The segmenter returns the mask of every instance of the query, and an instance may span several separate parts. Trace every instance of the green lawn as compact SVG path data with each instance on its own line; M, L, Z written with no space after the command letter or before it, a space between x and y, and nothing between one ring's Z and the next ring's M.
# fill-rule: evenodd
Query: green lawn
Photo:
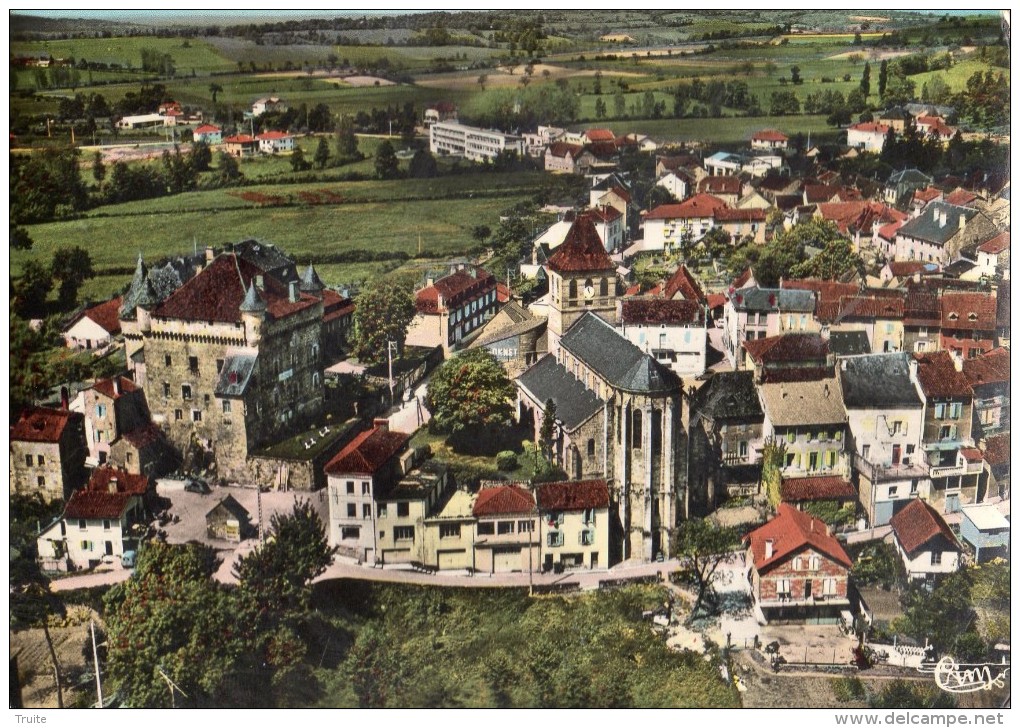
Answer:
M72 57L77 60L84 59L94 62L119 64L124 67L139 69L141 65L141 49L146 48L171 55L179 74L195 72L204 73L236 69L236 64L215 50L208 42L198 39L145 37L88 38L63 40L48 40L11 43L10 50L11 54L32 56L51 55L56 58ZM84 77L88 72L82 71Z

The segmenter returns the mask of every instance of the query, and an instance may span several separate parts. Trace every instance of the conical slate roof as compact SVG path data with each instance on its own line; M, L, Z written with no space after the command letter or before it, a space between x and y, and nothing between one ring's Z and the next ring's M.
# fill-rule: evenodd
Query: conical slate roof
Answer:
M119 314L122 319L131 318L134 314L138 299L142 294L147 278L148 272L143 260L141 253L139 253L135 271L129 288L123 299Z
M161 301L154 288L150 279L146 278L142 284L140 292L135 301L135 307L151 308Z
M258 292L255 287L254 281L252 281L249 286L244 299L238 309L241 312L263 312L267 310L267 305L265 301Z
M591 218L587 213L580 213L567 234L563 243L557 248L548 261L549 268L557 272L578 272L615 271L616 267L609 256L602 242Z
M317 274L312 264L309 264L301 276L299 287L302 292L313 293L318 293L324 290L325 286Z

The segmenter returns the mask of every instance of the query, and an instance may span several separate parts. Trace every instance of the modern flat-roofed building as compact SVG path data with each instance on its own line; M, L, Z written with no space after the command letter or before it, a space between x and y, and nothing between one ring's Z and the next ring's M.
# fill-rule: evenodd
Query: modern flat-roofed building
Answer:
M507 151L523 156L523 142L520 137L506 134L496 130L487 130L468 126L452 121L433 123L430 128L430 151L434 154L462 156L475 161L481 161L494 158L502 152Z

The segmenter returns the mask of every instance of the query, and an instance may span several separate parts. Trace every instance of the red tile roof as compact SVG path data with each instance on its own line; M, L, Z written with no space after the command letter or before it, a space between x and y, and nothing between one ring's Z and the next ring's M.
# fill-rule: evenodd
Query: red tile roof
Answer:
M705 294L699 282L690 271L682 264L666 282L662 295L667 299L674 299L678 293L684 299L690 301L705 302Z
M970 330L987 331L994 330L996 325L996 301L994 295L983 293L955 292L944 292L940 298L941 312L941 325L943 329L958 330Z
M616 267L606 251L590 216L586 211L578 215L568 232L563 243L553 252L548 261L548 265L551 270L558 272L615 271Z
M977 249L980 252L996 255L1010 248L1010 232L1005 231L988 240L980 245Z
M702 193L694 196L678 204L668 204L660 205L647 213L645 220L707 218L711 218L717 209L725 206L723 200L711 195Z
M613 193L629 204L632 200L632 195L626 190L618 185L613 185L609 191Z
M415 300L417 310L422 313L440 313L439 298L443 299L442 311L454 309L461 305L463 301L468 301L492 290L496 287L496 280L492 274L479 267L471 267L458 270L436 281L431 285L417 292Z
M129 432L123 433L123 437L137 449L143 449L160 440L162 436L160 429L153 423L148 424L137 428Z
M948 351L939 351L930 353L913 354L918 363L918 379L925 394L928 398L939 397L965 397L970 398L972 394L970 383L963 371L957 371L952 357Z
M253 144L257 142L256 138L249 135L239 134L227 137L223 141L228 144L234 143L235 144Z
M85 310L82 315L88 318L112 335L120 334L121 330L119 315L119 310L124 300L119 296L111 300Z
M818 302L827 303L838 302L843 296L854 296L859 290L859 286L855 284L846 284L833 281L809 278L805 279L783 280L780 286L785 289L808 290L815 291Z
M624 324L691 324L702 323L704 319L703 310L701 304L695 301L654 298L629 298L621 303L621 319Z
M987 438L986 443L986 448L983 454L984 459L989 465L994 466L1002 464L1009 463L1011 458L1010 445L1010 434L1009 432Z
M721 176L709 176L702 179L697 186L700 193L717 194L726 194L739 195L741 188L741 181L739 177L733 176L719 175Z
M843 477L835 476L823 476L819 477L813 477L789 479L783 479L780 488L781 499L785 502L796 502L826 500L838 500L853 499L857 497L857 492L851 483Z
M512 297L512 291L507 285L501 282L497 282L496 287L497 301L501 303L506 303L510 301Z
M122 376L113 378L99 380L93 385L93 389L106 396L112 399L116 399L125 394L129 394L142 389L131 380ZM114 387L114 379L118 380L120 391L119 393L115 392Z
M893 276L898 277L906 277L911 276L917 273L923 273L926 265L929 265L923 261L890 261L888 265Z
M743 346L752 360L756 363L791 363L824 361L829 354L829 346L828 341L817 334L787 334L760 339L743 341Z
M958 551L959 545L953 533L942 517L926 502L918 498L913 500L893 516L889 522L893 532L907 555L912 558L934 538L941 537Z
M384 430L377 426L372 429L362 432L327 463L324 469L326 473L343 474L373 475L391 459L404 449L410 438L408 434Z
M871 122L862 122L850 126L848 129L863 132L876 132L885 135L890 128L888 125Z
M904 296L866 295L864 296L846 296L841 298L838 316L839 319L900 319L904 318Z
M999 347L983 354L977 358L965 360L963 365L965 374L973 387L991 383L1001 383L1010 381L1009 350L1002 347Z
M588 215L589 213L595 222L606 223L611 222L622 217L622 213L610 206L603 206L596 208L592 208L588 210Z
M945 197L945 202L954 205L966 207L978 199L978 195L974 193L960 188L958 188Z
M882 238L889 241L895 241L895 239L899 229L905 224L905 221L898 221L889 223L880 227L877 234Z
M806 184L804 187L804 199L807 204L828 202L838 195L842 188L838 185Z
M822 218L834 222L842 232L860 231L870 235L873 223L885 224L908 220L907 215L879 202L857 200L853 201L829 203L821 203L816 207Z
M583 147L579 145L569 144L565 142L554 142L548 146L548 153L555 157L563 158L569 154L572 159L576 159L583 151Z
M261 140L265 139L270 140L290 138L293 136L288 133L280 131L268 131L257 135L257 139Z
M753 140L779 142L788 141L788 136L779 131L774 129L764 129L754 133L751 138Z
M202 134L215 133L222 132L220 128L213 125L205 124L196 128L194 132L196 134Z
M597 479L590 480L548 483L538 486L537 493L538 508L543 511L572 511L590 509L609 508L609 489L605 480Z
M351 299L345 298L338 293L328 289L322 290L323 304L323 322L332 321L352 313L355 308L355 304Z
M962 447L959 451L962 456L969 462L981 462L984 458L982 451L976 448ZM1008 435L1006 435L1007 442L1006 443L1008 446Z
M919 189L914 191L913 199L924 203L928 203L942 198L943 193L940 189L930 186L924 189Z
M72 419L83 420L83 414L64 410L36 407L25 411L11 430L11 441L18 441L58 443L62 436L64 430Z
M766 221L767 217L766 210L754 208L741 209L717 208L714 216L716 221L722 224L729 223L737 223L744 222L748 223L757 222L762 223Z
M528 491L516 486L506 485L504 486L494 486L483 488L478 495L472 511L475 517L506 515L513 514L530 514L536 512L534 496Z
M244 299L247 287L255 276L261 275L262 271L249 261L232 253L223 253L154 309L154 315L159 318L236 323L241 321L239 307ZM286 287L268 275L264 275L264 288L259 292L266 301L268 314L274 318L282 318L315 305L319 299L301 292L296 302L289 302Z
M121 517L133 498L144 494L149 488L148 476L130 474L125 471L108 467L103 467L95 470L85 488L74 492L66 504L64 515L64 519L116 519Z
M708 294L707 299L707 304L711 310L725 305L727 298L725 294L718 293L716 294Z
M798 510L788 503L781 503L774 518L745 537L750 544L754 565L761 574L775 566L786 561L794 555L809 548L821 553L848 569L852 566L852 562L836 539L830 535L824 522ZM766 558L766 543L769 539L773 544L773 552L771 558Z
M149 477L139 474L131 474L122 469L110 467L101 467L94 470L84 490L105 493L110 492L112 485L117 493L144 494L149 488Z
M594 143L599 142L615 142L616 137L611 130L598 128L594 128L586 130L585 135L588 140Z
M733 288L739 289L751 280L753 276L753 268L748 267L735 279L732 285Z

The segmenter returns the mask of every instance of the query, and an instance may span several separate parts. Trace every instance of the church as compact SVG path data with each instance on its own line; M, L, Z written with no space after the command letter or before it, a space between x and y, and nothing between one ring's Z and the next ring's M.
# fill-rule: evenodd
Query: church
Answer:
M681 420L682 382L677 375L621 336L616 329L618 289L615 268L588 214L581 213L547 264L550 284L549 353L517 378L518 414L523 422L532 421L538 442L547 402L555 404L556 424L552 445L553 460L573 479L603 478L609 483L611 498L612 544L618 545L612 560L653 560L660 554L667 555L678 519L686 514L686 495L681 483L685 442Z

